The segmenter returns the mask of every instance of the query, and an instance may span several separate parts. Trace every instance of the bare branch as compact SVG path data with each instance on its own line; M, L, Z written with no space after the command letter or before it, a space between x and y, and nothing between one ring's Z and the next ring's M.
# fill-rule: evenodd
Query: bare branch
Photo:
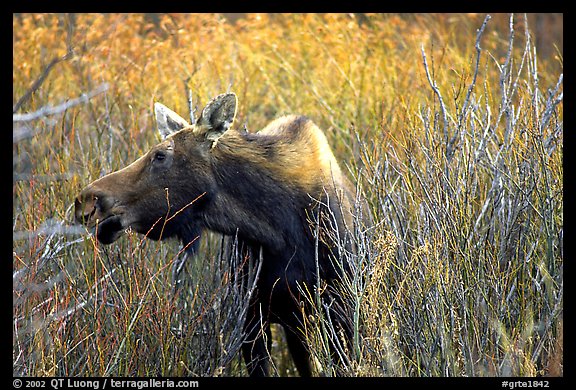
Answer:
M438 97L441 108L444 125L443 132L444 130L444 134L446 141L448 138L448 123L445 105L439 89L436 84L434 80L432 80L429 70L427 59L423 44L421 48L423 62L427 78L430 85L434 92Z
M13 114L20 109L20 108L32 95L42 84L54 66L59 63L65 61L70 58L74 54L72 50L69 50L66 54L60 57L54 58L46 67L42 73L38 78L26 92L18 101L13 107Z
M559 89L563 82L563 74L560 74L559 79L553 91L551 91L548 98L546 102L546 106L540 122L540 132L543 133L545 127L547 126L552 114L557 106L563 99L563 90L558 94Z
M471 83L468 88L467 92L462 108L460 120L460 125L461 125L467 109L471 93L476 83L478 72L481 53L480 40L488 21L491 19L491 15L486 15L483 23L478 32L476 39L475 48L477 52L475 68L473 79Z
M63 112L72 107L81 104L88 102L88 100L108 90L110 86L106 83L104 83L92 91L86 94L83 94L79 97L56 106L47 105L36 111L31 113L21 114L13 114L13 122L23 122L35 120L44 117L57 114Z

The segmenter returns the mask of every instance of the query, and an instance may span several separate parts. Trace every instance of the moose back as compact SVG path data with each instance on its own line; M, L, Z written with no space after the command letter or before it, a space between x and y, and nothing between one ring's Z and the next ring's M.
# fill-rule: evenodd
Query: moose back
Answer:
M255 293L251 296L250 309L244 325L246 336L242 351L250 376L269 375L268 345L271 341L270 323L279 323L284 327L288 346L300 375L311 375L309 353L302 336L303 320L302 300L299 287L308 286L310 292L321 281L326 288L323 297L331 300L330 307L340 309L333 319L346 337L350 338L350 320L342 298L334 286L347 270L336 247L350 249L351 245L346 238L352 229L355 194L351 185L342 173L322 131L305 116L283 116L256 133L230 128L236 115L237 99L234 93L218 95L208 103L193 125L160 103L155 103L155 115L162 141L130 165L96 180L83 189L75 202L75 218L90 228L102 244L114 243L128 227L154 240L176 237L185 245L195 241L205 228L226 235L236 235L250 253L260 254L262 263Z

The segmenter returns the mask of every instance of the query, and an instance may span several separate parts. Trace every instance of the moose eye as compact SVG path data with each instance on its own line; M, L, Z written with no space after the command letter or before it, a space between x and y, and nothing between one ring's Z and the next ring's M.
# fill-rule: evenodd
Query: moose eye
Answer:
M165 160L166 156L165 152L157 151L154 156L154 160L157 161L161 161Z

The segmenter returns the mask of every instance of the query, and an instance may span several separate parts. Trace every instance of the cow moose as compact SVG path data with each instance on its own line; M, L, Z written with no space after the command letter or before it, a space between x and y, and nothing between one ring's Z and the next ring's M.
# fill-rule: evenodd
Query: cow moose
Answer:
M269 376L269 358L267 346L271 341L270 323L280 323L285 330L288 347L300 376L311 376L310 354L302 337L303 311L299 286L308 286L311 292L321 280L323 299L330 300L334 318L345 338L351 339L350 317L336 286L348 269L341 258L342 248L353 251L349 232L353 230L355 190L342 172L322 131L308 117L292 115L280 117L256 133L231 128L237 109L237 96L233 93L224 93L211 100L192 124L160 103L155 103L155 116L162 141L130 165L96 180L83 189L75 201L75 219L93 231L99 241L104 244L114 243L128 227L154 240L176 237L185 245L195 240L206 229L225 235L236 236L252 254L258 254L262 264L244 327L246 336L242 351L250 376Z

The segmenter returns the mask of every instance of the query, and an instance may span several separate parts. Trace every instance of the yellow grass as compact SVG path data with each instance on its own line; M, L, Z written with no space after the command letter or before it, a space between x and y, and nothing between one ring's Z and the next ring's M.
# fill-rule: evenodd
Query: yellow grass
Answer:
M217 94L230 90L238 94L239 106L235 126L256 131L281 114L305 114L323 129L338 160L365 195L376 227L354 233L363 255L348 259L362 270L343 289L355 318L354 351L345 350L347 365L337 369L342 375L397 376L504 376L563 375L562 341L563 291L563 82L562 36L537 28L536 19L558 25L559 16L514 15L510 36L510 15L493 15L479 35L486 14L415 15L373 14L245 14L233 22L221 14L172 14L152 16L141 14L14 14L13 19L13 102L16 114L34 113L96 91L94 95L57 113L14 123L13 168L13 373L18 376L183 375L247 375L237 351L242 335L238 334L242 293L230 285L235 269L219 260L219 238L213 234L203 238L199 258L187 260L178 288L173 287L172 266L181 256L176 242L155 243L131 233L109 248L101 247L80 228L71 224L71 206L80 188L104 174L129 164L157 141L152 104L158 100L187 118L190 105L200 107ZM306 329L318 374L331 375L337 371L324 343L332 330L324 309L318 307ZM296 375L277 327L272 352L276 376Z

